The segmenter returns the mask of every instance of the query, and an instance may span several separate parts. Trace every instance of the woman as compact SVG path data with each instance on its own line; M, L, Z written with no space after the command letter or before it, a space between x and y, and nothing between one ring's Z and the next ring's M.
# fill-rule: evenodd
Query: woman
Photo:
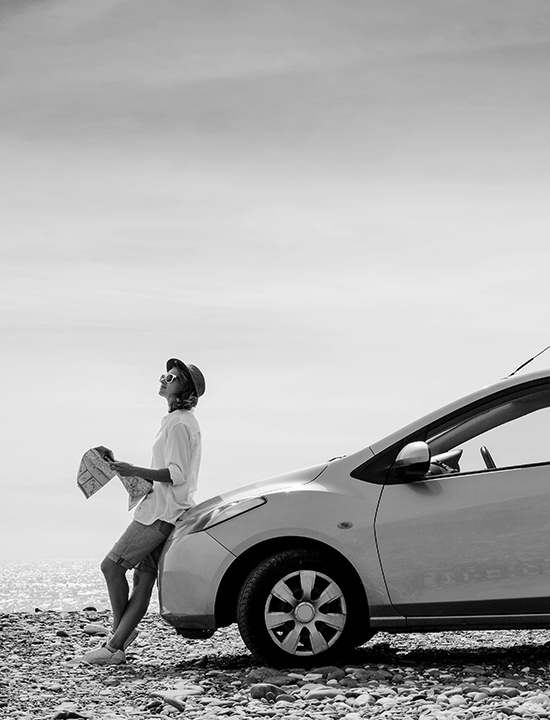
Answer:
M160 429L153 446L152 468L143 468L115 460L111 451L104 447L106 457L119 476L138 476L151 482L151 490L137 507L131 524L102 562L101 568L106 580L113 613L113 633L103 646L84 655L80 661L92 664L118 664L126 662L125 649L137 635L136 627L146 612L157 576L158 562L163 547L177 520L192 504L192 498L196 488L201 455L201 437L199 425L194 416L194 408L206 389L204 376L197 367L173 358L166 362L167 374L161 375L159 394L168 401L168 414L162 420ZM133 588L130 595L126 574L128 569L134 569Z

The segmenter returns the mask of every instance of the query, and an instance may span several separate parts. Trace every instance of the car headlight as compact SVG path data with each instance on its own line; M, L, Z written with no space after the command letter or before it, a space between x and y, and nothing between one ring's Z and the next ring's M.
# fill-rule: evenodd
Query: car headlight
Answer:
M266 498L262 497L255 497L241 499L218 505L212 508L205 508L204 511L194 514L187 520L184 518L178 526L178 530L185 530L187 534L191 534L205 530L261 506L267 502Z

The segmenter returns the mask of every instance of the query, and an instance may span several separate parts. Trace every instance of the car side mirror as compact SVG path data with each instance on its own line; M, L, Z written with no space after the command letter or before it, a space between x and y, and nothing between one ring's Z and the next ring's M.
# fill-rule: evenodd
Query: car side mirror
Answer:
M426 474L429 472L431 455L430 449L426 442L416 441L406 444L399 453L393 465L392 469L399 478L403 481L416 481L425 479Z

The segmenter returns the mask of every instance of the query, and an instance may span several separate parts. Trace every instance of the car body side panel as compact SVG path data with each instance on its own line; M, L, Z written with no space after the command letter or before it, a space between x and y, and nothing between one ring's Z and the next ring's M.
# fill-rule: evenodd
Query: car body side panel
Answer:
M426 616L478 616L547 613L550 600L550 554L549 550L550 516L550 466L543 464L531 466L443 476L422 482L385 486L376 520L376 533L384 574L392 603L397 610L410 618Z

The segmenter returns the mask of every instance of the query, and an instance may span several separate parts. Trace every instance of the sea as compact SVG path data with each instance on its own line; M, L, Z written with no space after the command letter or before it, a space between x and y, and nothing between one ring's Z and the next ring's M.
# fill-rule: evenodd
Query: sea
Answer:
M78 611L91 606L101 610L109 608L110 604L103 576L99 568L101 558L96 559L30 560L0 561L0 613L47 611ZM158 607L158 598L154 596L152 600L151 609ZM127 576L131 583L131 572Z

